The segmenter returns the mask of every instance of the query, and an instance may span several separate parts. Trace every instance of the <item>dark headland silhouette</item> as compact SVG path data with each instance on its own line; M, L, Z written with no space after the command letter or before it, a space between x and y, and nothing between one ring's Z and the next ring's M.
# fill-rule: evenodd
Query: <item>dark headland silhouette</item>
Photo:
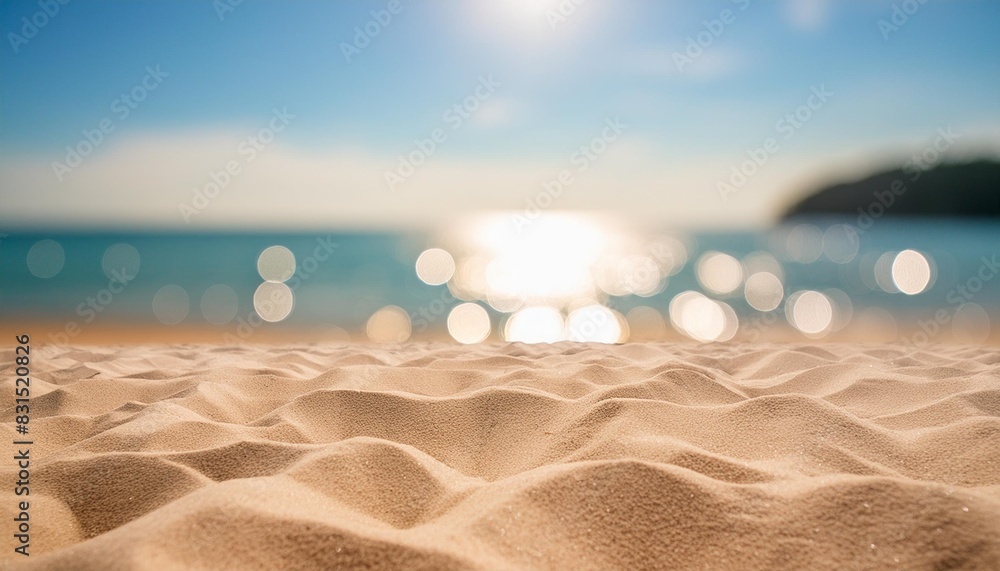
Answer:
M964 163L942 164L928 170L906 167L885 171L854 182L833 184L814 192L787 210L782 219L817 215L856 216L861 212L870 213L874 210L886 216L957 217L1000 218L1000 163L988 159Z

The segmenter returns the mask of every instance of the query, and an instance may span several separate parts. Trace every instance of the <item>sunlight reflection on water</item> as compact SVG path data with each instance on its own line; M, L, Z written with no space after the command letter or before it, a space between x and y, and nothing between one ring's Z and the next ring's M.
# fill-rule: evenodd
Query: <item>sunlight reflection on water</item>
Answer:
M846 327L856 319L876 332L897 327L891 314L867 310L856 316L848 285L863 284L884 294L916 295L927 290L934 281L934 259L926 252L902 250L861 253L858 235L846 224L834 224L824 229L810 223L778 228L770 234L771 251L755 250L747 254L711 249L699 253L697 241L683 234L655 234L595 216L565 213L544 213L527 222L504 212L475 218L441 235L418 257L414 270L425 284L444 284L455 298L464 302L448 316L447 331L460 343L476 343L497 335L504 340L531 343L549 343L566 340L611 343L663 337L669 325L678 333L701 342L724 341L776 325L816 340ZM854 268L862 274L837 288L789 290L785 280L789 264L799 267L832 263L835 267ZM971 310L960 316L977 339L989 331L989 317ZM685 290L669 288L670 281L690 264L695 283L684 283ZM656 302L650 306L620 305L621 300L665 297L670 303ZM500 314L493 324L488 314Z

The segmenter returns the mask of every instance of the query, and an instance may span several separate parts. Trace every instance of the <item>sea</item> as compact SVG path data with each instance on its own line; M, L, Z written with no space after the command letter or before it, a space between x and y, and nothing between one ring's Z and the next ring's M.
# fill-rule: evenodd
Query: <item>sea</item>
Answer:
M420 279L415 265L422 252L432 248L450 249L432 233L345 232L341 231L177 233L165 232L77 232L41 230L0 232L0 323L10 329L22 322L69 324L82 328L101 326L201 327L227 332L243 321L264 327L330 329L365 339L366 324L383 308L393 307L410 316L411 334L447 331L447 313L464 302L482 305L499 337L503 337L502 324L523 307L547 302L566 315L583 302L560 298L509 300L532 289L505 291L502 304L455 281L462 273L464 245L451 249L458 267L450 281ZM627 324L632 316L662 316L665 329L686 330L681 316L671 314L671 302L684 292L693 292L728 307L726 315L735 314L741 332L765 318L794 326L803 321L803 338L818 337L836 329L889 320L899 322L894 334L900 337L924 332L930 340L958 314L970 334L953 339L975 342L1000 328L1000 222L965 220L882 220L864 230L838 219L797 220L765 231L716 232L647 232L643 239L654 241L664 236L683 247L665 265L660 258L653 285L632 291L594 289L589 301L609 308ZM254 300L266 277L287 287L292 304L263 321ZM751 303L750 276L761 271L774 274L782 286L774 301ZM263 251L276 246L294 256L293 266L277 278L258 267ZM519 283L561 279L536 264L513 268ZM803 292L821 292L836 314L826 319L826 302L814 295L810 307L789 306ZM484 254L488 260L504 247L503 239ZM696 340L719 340L721 335L696 333ZM555 254L561 259L596 260L592 257ZM625 258L635 253L610 253Z

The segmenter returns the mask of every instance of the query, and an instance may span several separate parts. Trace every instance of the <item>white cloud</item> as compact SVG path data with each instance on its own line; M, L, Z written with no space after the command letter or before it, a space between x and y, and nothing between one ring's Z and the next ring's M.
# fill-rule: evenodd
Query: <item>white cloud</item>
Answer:
M383 174L396 166L396 159L349 147L325 151L306 151L273 142L250 163L236 151L239 134L198 132L121 138L103 147L59 184L50 163L60 157L36 155L7 156L0 160L1 227L11 228L19 225L210 229L365 228L401 229L433 227L481 210L523 210L529 199L538 195L545 181L555 180L561 169L570 169L575 180L553 201L553 210L596 210L618 214L638 224L687 228L763 227L770 224L796 191L836 164L839 179L864 175L874 166L862 159L881 149L919 148L926 141L882 141L845 153L779 151L730 201L722 202L715 186L746 156L683 156L629 132L581 173L568 156L555 155L536 159L459 159L440 149L394 192L389 189ZM212 180L211 173L221 171L234 159L244 169L186 224L179 206L192 203L197 188L203 191ZM998 127L994 124L965 132L970 150L1000 149ZM876 153L885 159L905 159L905 153ZM969 154L956 146L955 157Z
M393 192L384 179L385 170L396 168L396 159L349 148L313 153L274 143L249 163L235 151L241 136L231 134L193 133L118 139L113 146L103 147L60 184L51 169L52 156L6 156L0 163L0 185L4 191L0 225L31 224L39 225L162 228L286 228L293 227L390 228L426 228L479 210L519 210L541 190L543 181L554 180L562 168L574 171L574 181L552 206L557 209L609 210L640 221L682 225L766 224L769 214L766 201L756 201L748 208L721 210L714 180L729 168L727 163L704 161L682 161L650 143L626 138L613 144L583 174L576 171L570 156L553 156L537 161L510 159L457 159L441 149ZM222 171L235 159L244 170L185 223L180 205L192 205L197 189L204 191L212 180L210 173Z

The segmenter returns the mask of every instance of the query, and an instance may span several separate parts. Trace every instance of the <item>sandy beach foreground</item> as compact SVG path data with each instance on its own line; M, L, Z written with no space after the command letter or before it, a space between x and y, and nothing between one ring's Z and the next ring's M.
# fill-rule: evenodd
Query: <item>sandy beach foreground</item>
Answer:
M1000 353L994 349L942 348L913 352L898 348L854 345L709 345L657 344L458 347L441 343L384 348L358 345L277 347L161 346L44 348L32 360L30 499L30 558L15 554L11 522L18 512L14 484L19 472L9 453L0 465L0 512L5 532L0 567L15 569L410 569L1000 569ZM9 451L15 434L13 359L3 359L2 431Z

